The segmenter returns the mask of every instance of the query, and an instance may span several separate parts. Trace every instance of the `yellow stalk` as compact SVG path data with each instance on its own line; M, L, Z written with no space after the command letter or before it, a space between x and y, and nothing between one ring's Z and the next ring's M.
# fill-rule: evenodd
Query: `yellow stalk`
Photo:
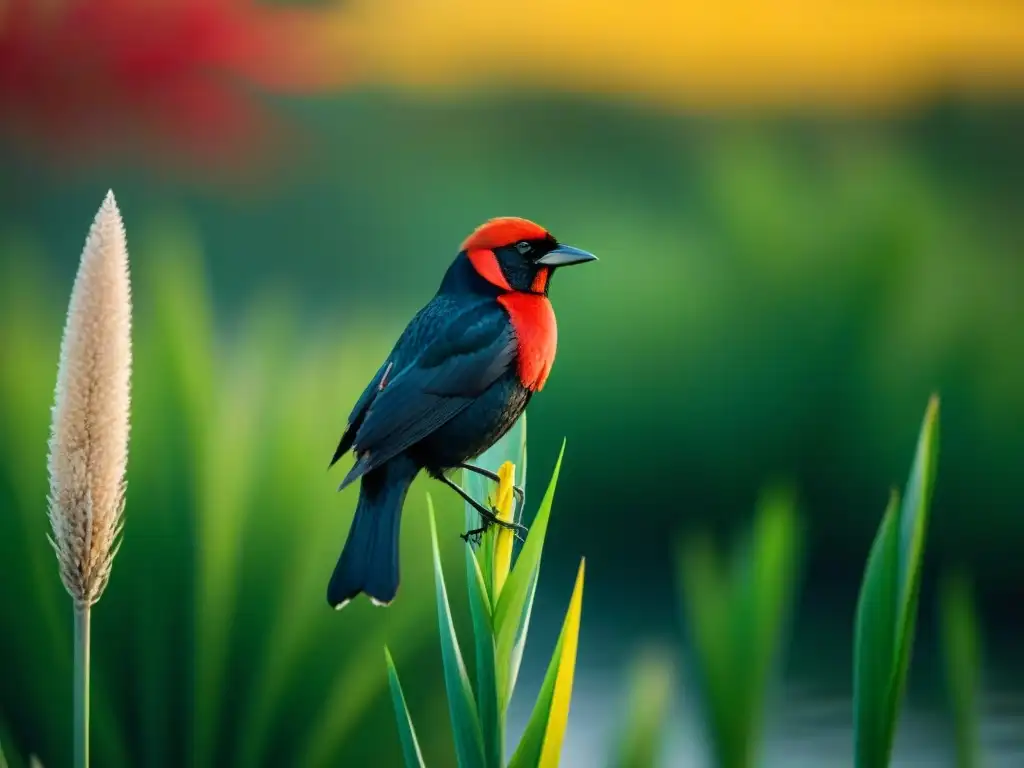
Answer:
M493 566L493 604L497 605L497 599L510 571L513 545L513 531L505 528L496 527ZM513 522L514 499L515 465L507 460L498 468L499 483L494 502L500 521Z

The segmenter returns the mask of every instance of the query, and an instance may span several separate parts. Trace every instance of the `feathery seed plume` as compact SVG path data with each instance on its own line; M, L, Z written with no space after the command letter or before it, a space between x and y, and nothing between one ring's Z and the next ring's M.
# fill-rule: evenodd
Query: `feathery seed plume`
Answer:
M122 525L129 432L131 353L131 299L125 231L112 191L108 193L89 231L71 294L61 347L50 438L48 464L50 481L49 516L62 581L78 609L90 606L98 600L107 584Z

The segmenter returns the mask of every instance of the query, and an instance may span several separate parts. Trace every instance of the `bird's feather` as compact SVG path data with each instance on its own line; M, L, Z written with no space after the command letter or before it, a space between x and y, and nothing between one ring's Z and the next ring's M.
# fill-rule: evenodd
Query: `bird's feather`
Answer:
M409 365L392 376L386 386L373 397L352 442L358 459L342 484L342 488L429 435L470 405L484 391L514 365L517 353L516 336L507 313L494 301L475 304L451 317L436 336Z
M340 440L329 466L333 466L352 446L357 432L361 425L370 405L381 389L381 385L392 364L389 357L381 366L371 381L367 386L355 404L349 416L346 428Z

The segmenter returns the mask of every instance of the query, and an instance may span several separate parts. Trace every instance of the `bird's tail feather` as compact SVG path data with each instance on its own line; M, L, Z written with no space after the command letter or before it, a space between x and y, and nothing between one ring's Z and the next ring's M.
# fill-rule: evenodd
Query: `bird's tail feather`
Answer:
M362 477L358 504L345 544L328 585L327 600L333 608L340 609L361 592L366 593L375 604L387 605L395 598L399 584L399 537L402 508L409 488L417 473L417 467L403 457L397 457Z

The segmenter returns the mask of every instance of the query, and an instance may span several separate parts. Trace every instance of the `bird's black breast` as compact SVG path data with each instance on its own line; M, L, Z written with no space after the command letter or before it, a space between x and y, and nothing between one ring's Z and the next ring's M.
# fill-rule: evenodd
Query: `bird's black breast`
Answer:
M524 411L533 393L521 384L513 366L511 370L496 381L470 405L436 431L415 445L410 451L415 460L434 475L470 460L482 453L501 438L515 423Z

